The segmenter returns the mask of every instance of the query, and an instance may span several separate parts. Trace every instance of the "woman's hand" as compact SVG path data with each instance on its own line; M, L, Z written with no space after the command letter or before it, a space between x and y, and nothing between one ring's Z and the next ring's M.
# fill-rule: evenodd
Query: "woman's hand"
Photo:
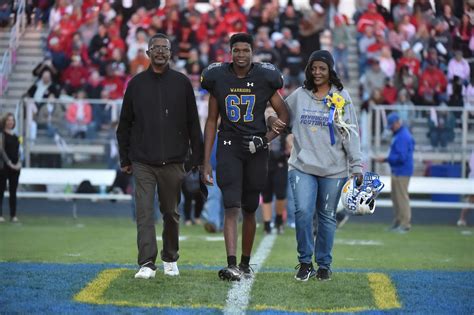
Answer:
M356 180L356 184L357 186L361 186L363 182L363 174L361 173L354 173L353 176Z
M285 123L281 120L277 118L278 119L271 119L273 120L271 124L271 130L276 133L279 134L284 131L284 130L286 127L286 123ZM276 118L275 116L274 118Z

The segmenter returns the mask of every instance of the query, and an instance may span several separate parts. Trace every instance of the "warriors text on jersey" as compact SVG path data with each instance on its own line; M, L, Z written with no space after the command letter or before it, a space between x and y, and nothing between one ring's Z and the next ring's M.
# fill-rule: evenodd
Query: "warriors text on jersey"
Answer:
M275 92L283 86L283 79L279 70L271 64L263 63L253 63L251 68L247 75L243 78L239 78L234 72L231 63L214 63L204 70L202 74L201 81L202 87L207 90L217 99L221 121L218 131L230 132L242 135L264 135L267 131L264 114L267 103Z

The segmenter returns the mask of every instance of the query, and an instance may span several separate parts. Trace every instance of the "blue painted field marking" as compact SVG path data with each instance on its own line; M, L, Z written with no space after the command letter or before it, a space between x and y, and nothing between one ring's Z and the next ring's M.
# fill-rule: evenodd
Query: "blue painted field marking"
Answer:
M134 269L134 265L88 264L57 264L35 263L8 263L2 262L0 266L0 299L1 311L7 313L89 313L93 312L108 313L120 313L125 311L123 307L112 305L97 305L75 302L72 298L103 270L115 268L121 268ZM474 295L474 271L442 271L438 270L424 271L366 270L336 270L334 272L378 272L388 274L395 287L399 300L403 307L395 312L409 311L413 313L474 314L474 303L472 299ZM182 308L157 308L127 307L126 312L141 314L155 314L159 313L174 314L220 314L222 310L203 308L198 309ZM216 270L220 267L208 266L187 266L183 265L179 268L185 270ZM247 310L251 314L283 314L285 311L271 310ZM260 272L276 271L293 272L291 268L262 268ZM360 312L360 314L389 314L394 311L373 310Z

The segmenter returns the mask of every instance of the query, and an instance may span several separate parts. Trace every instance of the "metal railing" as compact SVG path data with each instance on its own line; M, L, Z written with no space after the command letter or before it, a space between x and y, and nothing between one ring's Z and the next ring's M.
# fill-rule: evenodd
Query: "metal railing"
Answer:
M386 127L386 115L392 111L399 111L400 115L407 125L412 128L416 142L415 155L416 161L441 161L462 163L463 173L465 175L465 166L474 147L474 132L469 133L469 129L474 130L474 113L467 109L459 108L420 106L377 105L370 107L368 112L363 111L358 115L361 134L361 148L366 162L370 164L375 157L386 156L390 145L391 134ZM44 99L35 101L30 98L23 98L18 108L19 117L25 117L24 121L18 118L18 133L24 137L24 151L26 166L30 167L31 159L30 155L33 151L38 153L53 147L55 152L70 153L75 151L90 154L99 154L97 147L106 145L104 141L97 138L75 139L69 134L67 128L64 133L59 132L62 139L58 140L53 137L45 135L42 142L34 136L34 130L39 123L43 123L38 120L38 104L42 104L42 112L47 103L63 104L64 110L64 118L61 123L66 123L66 111L68 106L78 100ZM443 152L436 151L431 148L427 134L429 132L428 121L431 111L439 112L449 112L456 117L454 126L455 138ZM118 121L122 100L83 99L83 101L94 106L108 106L110 123ZM375 164L374 170L384 174L378 168L381 164ZM43 150L38 147L39 143L44 145Z
M61 99L47 99L35 100L31 98L23 98L20 102L20 106L21 117L25 117L23 124L19 123L18 134L22 135L24 140L23 144L25 165L27 167L31 167L31 155L33 151L37 153L45 153L47 150L50 153L58 153L62 155L77 153L104 155L103 147L108 144L95 139L88 138L84 139L75 139L72 133L66 116L68 107L72 104L76 103L80 100L74 99L67 100ZM110 115L110 123L117 122L119 117L122 100L91 99L82 99L81 101L92 106L102 106L107 110ZM48 110L48 104L55 105L62 105L64 111L59 122L50 122L41 121L40 111L44 112ZM53 130L47 137L46 141L39 143L37 137L38 126L44 130ZM94 128L92 122L88 128Z
M0 66L0 96L4 95L4 94L8 87L8 79L12 71L13 67L17 61L17 50L19 46L21 36L24 34L26 26L25 4L25 0L19 0L16 15L16 21L11 29L10 34L9 46L3 55L2 60Z
M391 105L376 105L371 107L367 113L361 113L361 148L366 157L370 162L374 157L386 156L391 137L388 131L387 122L386 118L389 112L395 111L399 112L402 120L406 126L412 129L415 139L424 140L429 143L430 130L428 127L428 121L447 114L452 115L455 122L453 129L455 139L449 142L446 148L434 148L429 144L424 145L419 143L415 144L415 158L418 160L456 162L460 162L462 167L462 174L466 174L466 165L474 148L474 134L467 131L474 128L474 112L461 107L429 106L413 105L409 106ZM418 128L421 134L414 132Z

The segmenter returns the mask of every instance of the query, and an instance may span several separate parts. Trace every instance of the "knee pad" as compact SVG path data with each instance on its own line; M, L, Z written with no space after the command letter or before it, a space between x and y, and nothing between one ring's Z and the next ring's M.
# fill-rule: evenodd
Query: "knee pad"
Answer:
M257 191L248 191L244 193L242 197L242 210L249 213L252 213L256 211L258 207L259 203L259 199L260 193Z
M233 198L225 198L224 196L223 200L224 206L225 209L234 208L241 208L241 203Z
M266 194L262 193L262 197L263 203L271 203L273 200L273 194Z

